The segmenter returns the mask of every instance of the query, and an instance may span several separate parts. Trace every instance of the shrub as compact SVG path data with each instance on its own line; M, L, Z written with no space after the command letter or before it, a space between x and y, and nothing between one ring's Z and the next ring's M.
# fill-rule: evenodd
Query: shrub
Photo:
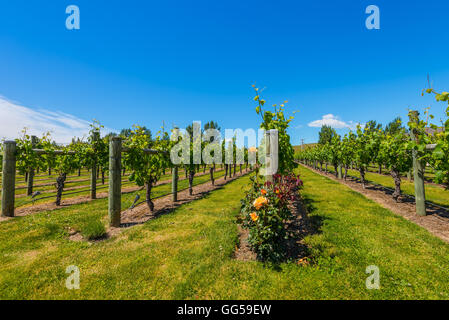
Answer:
M90 221L83 226L81 233L83 237L89 240L95 240L103 238L106 236L106 229L104 225L101 221L97 220L92 220L94 221Z
M302 182L298 176L291 174L286 176L274 175L274 183L259 183L257 176L252 178L252 187L241 201L241 214L238 221L242 223L243 228L249 229L249 234L248 241L253 251L256 253L259 260L277 263L285 258L285 239L289 238L285 225L287 221L293 218L288 206L289 201L295 198L300 187L302 187Z

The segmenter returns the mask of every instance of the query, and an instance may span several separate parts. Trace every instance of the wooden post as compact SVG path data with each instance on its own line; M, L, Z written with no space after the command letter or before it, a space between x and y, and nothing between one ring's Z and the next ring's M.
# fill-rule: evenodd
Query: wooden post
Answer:
M271 149L271 131L269 130L265 132L265 137L266 141L265 146L266 146L265 155L265 170L268 170L268 164L270 161L270 167L271 165L271 158L270 160L271 154L270 155ZM265 173L266 177L266 181L272 183L273 181L273 175L269 174L268 175L268 171Z
M341 164L338 164L337 170L338 172L338 179L342 179L342 168Z
M416 213L421 216L426 216L425 192L424 177L424 173L422 161L418 160L418 155L416 150L412 150L413 160L413 169L414 179L415 193ZM415 110L413 114L414 115L410 116L410 120L417 122L419 121L419 113ZM410 130L411 140L416 140L417 139L415 135L414 130Z
M27 184L27 195L30 196L33 194L33 188L34 172L34 168L30 168L29 170ZM35 147L36 149L36 147L38 143L38 138L35 136L31 136L31 141L33 150Z
M2 216L10 217L14 217L15 187L16 161L16 141L5 141L3 144L3 162L2 185L2 197L1 210Z
M426 216L425 194L424 173L422 162L417 158L416 151L413 151L413 160L415 193L416 207L416 213L421 216Z
M173 202L177 202L177 198L178 182L178 168L176 165L172 170L172 200Z
M96 156L95 154L94 159L92 164L91 173L91 199L96 199L96 193L97 173L97 167ZM100 139L100 133L96 131L92 133L92 143L94 143ZM96 152L96 150L93 151Z
M112 137L110 141L109 160L109 208L108 208L110 224L111 227L120 227L121 219L121 163L122 141L120 137Z

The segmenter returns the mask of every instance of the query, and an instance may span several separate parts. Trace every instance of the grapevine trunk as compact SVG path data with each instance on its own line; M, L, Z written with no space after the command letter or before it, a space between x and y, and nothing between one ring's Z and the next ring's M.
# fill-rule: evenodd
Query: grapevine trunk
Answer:
M395 190L393 194L393 199L397 202L401 194L401 180L400 173L398 172L399 171L394 169L392 170L391 171L391 176L393 177L395 185Z
M64 185L66 178L66 173L61 173L58 177L56 181L57 192L56 199L56 205L59 206L61 205L61 200L64 187Z
M189 195L192 195L193 193L193 181L195 172L193 171L189 171L189 177L188 175L189 183Z
M213 186L214 184L214 174L213 174L214 172L214 168L212 166L210 169L210 179Z
M359 167L359 169L361 180L362 186L365 190L366 185L364 184L366 183L365 180L365 169L363 167Z
M154 204L151 199L151 194L153 183L151 180L145 183L146 193L146 202L151 212L153 212L154 208Z

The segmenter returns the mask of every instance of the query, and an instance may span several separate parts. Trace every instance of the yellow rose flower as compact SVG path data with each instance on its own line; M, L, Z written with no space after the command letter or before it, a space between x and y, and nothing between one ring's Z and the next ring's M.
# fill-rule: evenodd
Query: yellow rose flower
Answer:
M259 216L254 212L250 214L251 219L255 222L259 219Z
M256 209L257 210L261 209L260 208L268 203L268 199L264 197L260 197L256 199L253 203L253 204Z

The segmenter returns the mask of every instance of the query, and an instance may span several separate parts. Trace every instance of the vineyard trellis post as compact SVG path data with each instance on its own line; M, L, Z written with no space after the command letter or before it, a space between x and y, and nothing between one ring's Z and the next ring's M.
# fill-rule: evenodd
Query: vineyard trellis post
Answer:
M173 202L177 202L177 198L178 180L178 167L176 166L174 166L172 170L172 200Z
M416 209L416 213L421 216L426 216L425 194L424 175L423 165L416 155L417 151L413 151L413 162L414 180Z
M109 190L108 209L110 224L110 226L115 227L120 227L121 213L121 163L122 141L121 137L114 137L110 140L109 157Z
M424 177L424 173L423 164L421 160L419 159L417 150L412 150L413 164L414 183L415 191L415 197L416 213L421 216L426 216L425 192ZM415 141L418 140L413 129L410 132L411 139ZM418 122L420 120L416 117L411 117L412 121Z
M274 179L273 178L273 166L278 160L274 160L273 157L277 157L278 155L276 150L277 146L275 140L278 136L276 128L271 130L269 130L265 131L265 178L267 182L269 182L273 183ZM272 149L276 149L273 155L272 153L271 153Z
M91 199L96 199L96 193L97 173L97 160L95 155L93 158L93 161L91 169ZM95 130L92 134L92 144L95 145L95 142L99 140L100 138L100 132L96 131ZM96 151L95 149L94 152Z
M27 196L31 196L33 193L34 174L34 168L29 168L28 174L27 187ZM35 136L31 136L31 142L33 150L35 147L36 149L36 147L38 143L38 138Z
M16 141L4 141L3 146L3 162L2 185L2 202L1 206L2 212L2 216L10 217L14 217L15 195L15 186L16 164Z
M273 182L273 175L267 173L272 173L268 171L268 170L269 161L271 166L271 142L272 144L271 137L271 130L267 130L265 133L265 149L266 147L265 154L265 168L266 172L265 173L267 182Z
M122 152L126 152L129 150L122 147L122 138L118 137L112 137L110 141L109 148L109 184L108 207L109 223L111 227L120 227L121 223L121 176L122 170L121 166ZM147 149L143 149L144 153L151 154L163 153L166 151L162 151ZM172 191L174 188L172 185ZM176 188L176 194L177 192L177 186Z

